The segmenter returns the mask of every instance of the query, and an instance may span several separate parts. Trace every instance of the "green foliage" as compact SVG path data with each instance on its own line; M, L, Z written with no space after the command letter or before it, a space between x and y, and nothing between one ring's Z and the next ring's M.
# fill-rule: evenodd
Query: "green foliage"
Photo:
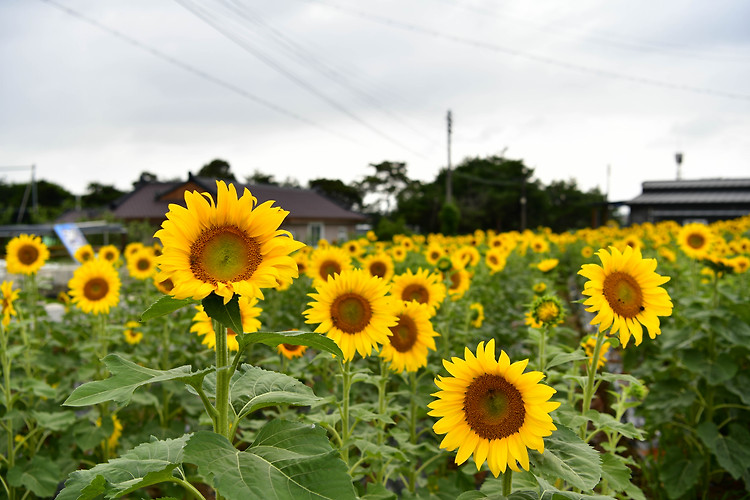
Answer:
M441 233L448 235L455 235L458 229L461 216L460 210L455 203L448 203L446 202L441 209L439 216Z
M200 170L198 171L197 176L202 177L216 178L226 180L237 181L233 173L232 174L230 164L224 160L220 159L215 159L210 162L202 166Z

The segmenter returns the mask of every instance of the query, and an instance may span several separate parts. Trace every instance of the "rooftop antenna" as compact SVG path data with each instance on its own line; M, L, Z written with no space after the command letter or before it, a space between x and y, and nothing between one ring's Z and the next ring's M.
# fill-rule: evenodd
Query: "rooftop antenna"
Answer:
M679 152L678 151L675 155L677 166L676 179L681 181L682 177L682 170L681 166L683 161L683 153Z

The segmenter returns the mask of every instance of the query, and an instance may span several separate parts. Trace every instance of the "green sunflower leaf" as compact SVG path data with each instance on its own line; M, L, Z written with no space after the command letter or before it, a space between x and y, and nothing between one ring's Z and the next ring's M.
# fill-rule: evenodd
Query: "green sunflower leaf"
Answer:
M740 479L750 466L750 434L745 428L738 424L734 423L730 424L728 436L720 433L718 427L713 422L704 422L697 427L697 433L700 438L716 457L719 464L736 479Z
M60 469L56 463L47 457L36 455L28 462L16 465L7 471L7 480L9 485L17 488L22 487L32 492L39 497L50 497L54 495L56 491L61 473Z
M90 469L72 472L65 483L65 487L55 499L59 500L87 500L97 498L103 493L109 499L121 497L138 489L163 482L172 480L174 470L183 462L183 450L192 434L187 434L175 439L159 440L152 437L150 442L141 444L119 457L97 465Z
M241 349L253 343L261 343L273 347L277 346L284 343L292 345L304 345L318 350L327 352L336 356L343 357L343 354L338 345L331 339L318 333L293 330L294 331L272 332L258 332L247 334L237 338Z
M194 299L176 299L169 295L165 295L152 304L141 314L140 321L145 322L152 319L163 316L187 306L195 303Z
M224 303L224 298L213 292L205 298L201 302L207 315L221 324L237 333L243 332L242 319L239 306L239 294L234 294L229 302Z
M198 471L224 498L241 498L247 500L266 500L272 498L309 498L339 500L355 500L356 496L346 464L340 459L337 451L332 448L325 431L320 427L280 420L271 420L258 431L255 441L244 451L237 450L225 437L208 431L196 432L185 447L185 462L197 465Z
M614 455L610 453L605 453L601 455L602 461L602 476L610 487L616 491L626 491L631 484L630 482L631 472L625 463L625 459L618 455Z
M86 406L111 401L124 405L128 403L134 391L141 386L157 382L163 382L173 380L192 385L200 384L203 378L215 369L212 367L193 373L190 366L186 365L168 370L159 370L143 367L127 360L115 354L109 354L102 360L112 375L109 379L98 381L88 382L76 388L62 405L69 406Z
M572 486L584 490L591 490L599 483L602 472L602 465L599 453L586 443L571 430L561 424L555 424L559 428L550 435L544 439L544 453L540 453L534 450L529 450L530 461L534 464L538 473L552 481L562 479Z

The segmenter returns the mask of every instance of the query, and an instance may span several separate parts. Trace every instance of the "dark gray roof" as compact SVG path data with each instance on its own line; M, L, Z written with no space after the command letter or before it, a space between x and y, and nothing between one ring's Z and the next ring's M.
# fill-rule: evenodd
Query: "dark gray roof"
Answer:
M741 217L750 213L750 210L732 209L702 209L656 209L649 212L649 215L655 218L666 219L697 218L705 218L728 219Z
M645 192L627 203L630 205L641 205L645 204L649 205L660 204L724 204L735 203L750 204L750 190L746 191L686 191L664 192Z
M680 190L703 189L750 189L750 178L740 178L734 179L716 178L714 179L669 180L665 181L647 181L642 183L643 191L658 190Z
M315 191L304 189L257 184L249 185L233 182L240 196L246 186L257 199L259 204L269 200L275 201L274 205L290 212L285 221L291 223L295 221L318 220L360 222L367 220L364 215L345 209ZM133 191L118 201L114 210L115 217L125 219L163 219L168 210L168 205L178 201L159 199L165 194L191 182L196 184L215 197L216 193L216 179L192 176L186 181L141 183Z

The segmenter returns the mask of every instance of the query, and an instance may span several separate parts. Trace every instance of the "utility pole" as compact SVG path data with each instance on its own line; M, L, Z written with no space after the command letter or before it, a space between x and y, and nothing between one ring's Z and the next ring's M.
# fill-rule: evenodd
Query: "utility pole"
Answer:
M525 167L522 167L521 190L521 195L520 199L521 209L521 213L520 230L525 232L527 224L527 209L526 186L526 176L527 172Z
M681 167L683 160L683 155L680 151L675 154L675 157L677 165L677 171L676 178L677 180L681 180L682 176L682 172Z
M0 166L0 171L15 171L31 169L31 182L26 187L19 210L16 223L20 224L23 219L23 216L25 212L28 201L29 195L31 195L32 201L32 207L35 214L38 214L38 201L36 177L35 173L37 165L33 164L29 166Z
M448 204L452 203L452 173L451 150L452 121L452 114L450 110L448 110L447 115L447 153L448 163L446 179L446 203Z

